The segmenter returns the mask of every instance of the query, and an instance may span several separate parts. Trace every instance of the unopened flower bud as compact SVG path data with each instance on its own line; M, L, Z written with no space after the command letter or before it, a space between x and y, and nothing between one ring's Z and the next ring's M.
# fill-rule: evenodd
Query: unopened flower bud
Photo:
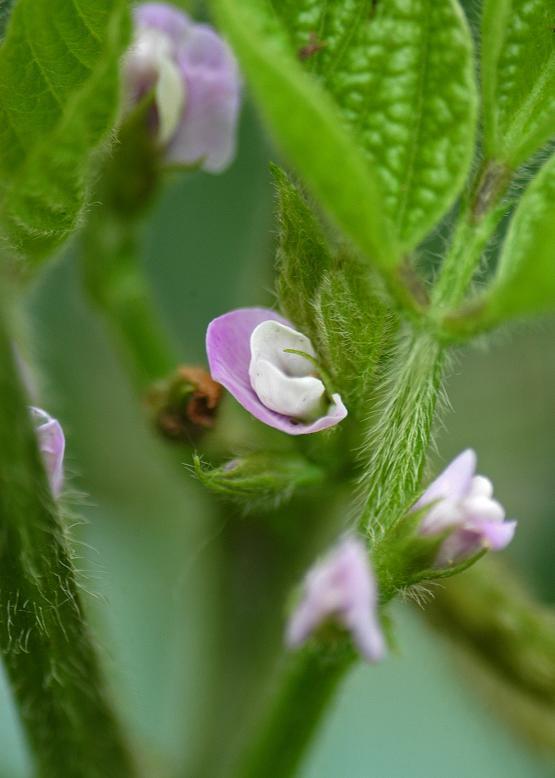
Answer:
M157 383L150 392L146 400L152 409L157 427L166 437L181 441L189 441L204 431L213 427L215 418L222 394L222 387L212 379L204 368L193 366L180 366L169 379Z
M65 445L65 437L60 423L43 410L32 406L30 409L37 433L40 450L51 488L52 494L57 498L62 490L64 475L63 465Z
M385 643L377 615L377 590L367 551L362 542L352 537L346 537L329 554L310 569L305 579L301 598L288 623L286 637L287 646L293 649L299 647L319 628L329 622L335 623L348 631L362 656L369 662L378 662L385 654Z
M412 510L421 510L430 505L420 525L420 532L424 535L436 535L452 530L441 545L436 561L436 567L443 567L460 562L478 553L483 549L500 550L506 547L512 539L516 528L516 521L505 521L505 512L500 503L493 499L493 487L488 479L476 473L476 453L470 449L460 453L429 486L414 506Z
M134 11L135 35L133 43L125 58L124 73L130 101L136 102L152 90L154 98L154 123L157 139L169 163L200 167L207 172L220 173L231 163L235 153L235 140L240 103L240 79L236 61L229 47L210 26L193 22L185 13L165 3L147 3L138 6Z

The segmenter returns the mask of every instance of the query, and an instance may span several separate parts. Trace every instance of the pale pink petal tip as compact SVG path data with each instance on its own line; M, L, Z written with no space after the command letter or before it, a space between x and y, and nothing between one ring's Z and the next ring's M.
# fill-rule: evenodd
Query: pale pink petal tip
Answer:
M252 386L249 371L251 356L250 338L258 324L269 321L275 321L292 328L292 324L271 309L254 307L233 310L213 320L208 327L206 338L206 347L210 371L213 379L223 385L246 410L259 420L274 428L291 435L303 435L318 432L334 426L343 420L347 415L347 410L338 394L332 396L333 402L325 414L313 421L307 422L299 421L272 410L262 403Z

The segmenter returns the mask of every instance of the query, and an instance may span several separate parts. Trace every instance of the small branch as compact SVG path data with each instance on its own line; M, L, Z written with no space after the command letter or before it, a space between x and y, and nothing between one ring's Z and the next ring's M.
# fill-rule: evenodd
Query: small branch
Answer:
M427 614L434 625L460 642L485 663L494 674L504 679L505 683L540 703L549 705L555 714L555 612L536 603L513 576L490 559L483 561L460 576L446 581L428 608Z
M7 672L36 763L37 773L42 778L129 778L136 775L130 756L108 699L97 655L85 621L65 532L47 483L23 390L20 384L8 336L0 326L0 535L0 644Z

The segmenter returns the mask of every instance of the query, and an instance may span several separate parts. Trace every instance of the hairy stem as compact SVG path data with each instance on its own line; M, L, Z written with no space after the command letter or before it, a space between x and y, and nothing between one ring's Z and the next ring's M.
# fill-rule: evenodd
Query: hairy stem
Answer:
M402 336L377 395L383 399L371 419L364 453L369 457L364 470L364 506L361 521L362 530L374 536L378 528L384 533L416 495L430 438L433 415L440 388L443 354L441 349L428 333L407 333ZM237 773L238 778L250 778L261 774L272 764L272 777L287 778L294 774L341 681L354 659L347 641L334 649L324 646L305 651L287 660L278 691L271 700L268 713L259 717L258 729Z
M498 683L490 688L493 694L503 699L502 710L517 728L536 742L555 750L555 612L536 603L513 575L494 560L487 559L458 577L446 580L427 609L426 614L433 625L466 650Z
M340 643L332 649L324 646L309 647L296 656L286 658L279 677L279 689L273 690L271 714L266 721L260 736L246 755L235 775L239 778L258 778L267 774L270 766L272 777L284 778L295 774L320 722L346 673L356 660L353 652L346 641Z
M464 299L487 245L493 236L504 211L498 205L510 182L511 170L500 163L488 160L479 172L474 185L463 202L460 215L452 237L451 244L442 264L439 276L432 291L432 310L437 314L441 314L460 305Z
M86 624L62 521L49 490L24 394L17 372L8 335L0 322L0 502L0 643L7 672L34 757L38 774L43 778L125 778L136 775L131 759L108 699L97 655Z
M360 480L364 502L359 524L362 531L375 538L384 534L391 525L395 523L414 499L420 484L431 434L434 415L440 391L444 354L437 342L426 332L406 332L401 334L396 351L387 370L377 401L371 411L368 430L361 458L365 460L363 473Z

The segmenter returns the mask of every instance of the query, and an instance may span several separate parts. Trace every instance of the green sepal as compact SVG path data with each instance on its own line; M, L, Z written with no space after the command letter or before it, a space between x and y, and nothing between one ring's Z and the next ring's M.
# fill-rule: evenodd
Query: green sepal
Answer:
M255 452L238 457L219 467L213 467L204 463L198 454L193 456L193 470L199 481L209 490L238 503L246 509L257 509L263 507L273 508L290 499L299 489L317 486L323 483L325 476L324 471L298 454L292 453L277 453Z
M278 228L276 271L278 271L277 292L281 310L294 325L316 345L318 341L318 329L314 307L314 301L323 276L332 263L331 253L321 226L305 195L284 170L272 164L272 174L274 179L276 195L276 217Z
M324 275L313 305L317 323L317 337L315 342L319 356L325 364L334 385L340 393L351 413L358 414L367 411L376 385L380 361L391 345L392 336L396 329L398 320L388 306L379 277L372 274L345 248L334 260L333 266Z
M487 549L483 549L459 563L437 568L435 561L443 543L457 527L447 527L441 532L431 535L421 534L419 530L422 520L434 503L430 503L418 510L408 512L374 545L372 551L376 573L381 590L386 598L392 597L401 590L406 590L417 584L453 576L458 574L469 568L485 554Z

